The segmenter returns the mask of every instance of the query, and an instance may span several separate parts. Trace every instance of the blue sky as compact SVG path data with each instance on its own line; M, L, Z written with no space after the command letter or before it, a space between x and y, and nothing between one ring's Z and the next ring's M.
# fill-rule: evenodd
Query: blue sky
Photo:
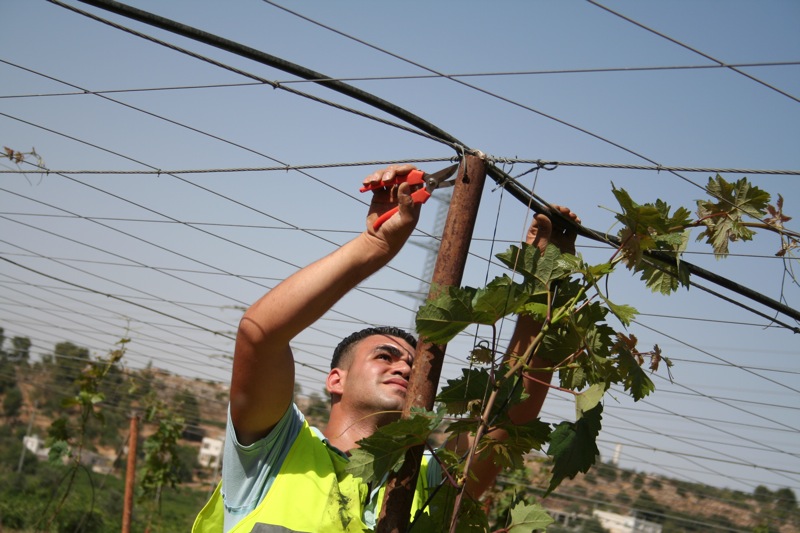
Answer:
M358 183L381 162L451 158L455 150L437 141L272 87L133 36L46 1L12 0L2 3L0 119L3 145L40 154L53 173L0 174L0 254L14 263L0 263L0 324L9 336L30 336L36 353L48 353L56 342L71 340L101 355L130 328L129 366L154 364L188 376L227 382L233 333L242 308L295 269L329 252L362 229L366 207ZM519 179L546 201L571 206L591 229L614 232L612 182L642 203L662 198L673 206L693 207L711 173L594 168L580 163L627 164L755 170L800 170L800 4L791 1L605 2L628 21L590 2L307 2L287 4L296 14L266 2L141 1L131 4L350 83L410 111L494 159L514 177L532 166L510 160L543 160L569 163ZM800 488L797 336L752 313L695 289L668 297L653 295L623 270L610 283L611 296L643 313L631 330L645 347L656 343L676 362L673 385L660 374L655 395L636 405L620 395L608 399L600 447L606 461L622 443L621 467L751 492L755 486ZM412 242L389 268L369 279L295 343L304 392L319 392L330 351L338 339L365 323L411 325L425 274L426 251L440 202L430 201ZM800 289L785 273L798 263L776 259L777 237L761 232L754 243L736 243L728 260L715 260L699 242L687 260L797 309ZM531 215L524 206L489 181L483 196L464 284L476 286L500 272L486 260L523 236ZM291 75L71 0L74 6L298 91L396 122L395 118ZM752 175L753 182L784 202L794 229L800 197L797 175ZM338 165L316 170L170 174L170 170L258 168L301 165ZM545 421L574 417L571 398L553 393L545 406ZM455 376L473 339L452 342L443 378ZM614 251L583 239L578 249L588 261L604 261ZM82 170L155 170L163 174L86 174ZM430 162L419 167L434 171L446 163ZM749 174L725 173L729 182ZM719 64L733 65L756 80Z

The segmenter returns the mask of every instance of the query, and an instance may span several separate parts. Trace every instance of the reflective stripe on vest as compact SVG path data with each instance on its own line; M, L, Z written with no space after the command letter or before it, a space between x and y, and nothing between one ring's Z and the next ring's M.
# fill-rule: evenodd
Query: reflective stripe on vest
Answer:
M343 471L348 462L314 435L306 422L291 447L272 485L264 498L256 508L231 529L229 533L359 533L369 530L363 520L363 513L369 496L367 484ZM219 485L195 521L193 533L220 533L224 526L224 512L222 498ZM412 506L412 517L424 503L427 463L423 461ZM378 508L383 499L384 488L377 493Z

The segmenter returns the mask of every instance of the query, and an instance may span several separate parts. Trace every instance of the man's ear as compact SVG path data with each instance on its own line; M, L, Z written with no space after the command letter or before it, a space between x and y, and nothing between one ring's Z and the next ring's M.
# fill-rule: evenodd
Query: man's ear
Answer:
M346 371L339 368L334 368L329 373L326 380L326 387L329 393L333 395L334 394L341 395L343 392L344 382L346 378Z

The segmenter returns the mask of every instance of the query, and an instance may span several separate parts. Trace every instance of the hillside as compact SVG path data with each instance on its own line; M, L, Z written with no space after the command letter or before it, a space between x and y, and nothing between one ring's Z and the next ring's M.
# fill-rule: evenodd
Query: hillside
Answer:
M549 510L557 512L590 515L594 509L611 511L625 516L635 509L637 504L653 516L664 520L664 532L747 531L800 533L800 515L795 504L793 512L782 510L776 502L777 494L763 494L758 499L756 495L681 481L620 468L608 463L601 463L588 473L563 482L557 491L542 502ZM549 481L548 471L551 465L544 459L530 461L528 485L539 489L533 490L534 497L543 493ZM191 388L200 397L217 397L227 392L224 387L199 381L187 382L176 376L169 376L173 387ZM324 428L324 421L313 416L320 400L315 394L311 397L298 397L298 403L313 424ZM225 407L210 401L202 410L204 420L225 421ZM208 432L218 430L218 426L205 426Z
M800 520L793 492L789 496L789 501L779 499L786 494L765 490L751 494L694 484L619 468L609 463L600 463L587 474L564 482L555 492L542 502L554 515L572 517L573 525L577 517L590 516L594 509L626 515L635 510L663 524L663 532L742 531L765 533L798 533ZM219 383L185 378L155 369L118 379L120 383L140 382L142 389L153 390L160 400L179 409L182 415L195 421L179 443L196 457L202 436L222 439L227 409L227 386ZM45 397L58 391L47 388L46 372L32 366L17 370L16 383L22 393L22 407L14 417L6 417L6 429L16 428L17 434L24 432L45 436L57 410L48 410L43 407L54 403ZM501 477L494 499L500 505L514 491L528 493L527 499L540 499L547 485L549 464L545 458L531 458L526 475L517 474ZM110 432L97 431L94 438L94 448L98 454L106 456L110 463L116 460L128 431L128 414L136 402L129 399L106 406L107 422L118 426ZM324 421L314 416L324 410L325 404L317 394L298 397L298 403L316 425L323 427ZM216 481L216 471L192 464L193 472L187 486L207 490ZM153 425L142 424L142 436L146 437L154 431ZM4 403L11 390L6 386L1 396ZM554 524L552 531L574 531ZM32 405L37 405L34 420L30 419Z

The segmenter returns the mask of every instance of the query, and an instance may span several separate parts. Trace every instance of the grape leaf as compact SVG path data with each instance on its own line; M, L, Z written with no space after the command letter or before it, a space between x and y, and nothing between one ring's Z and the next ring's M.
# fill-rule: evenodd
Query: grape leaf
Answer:
M498 379L494 384L488 368L462 368L462 376L454 379L449 379L438 395L436 401L443 404L447 412L456 415L468 413L475 417L480 416L483 407L483 403L496 384L499 388L498 396L504 400L503 404L496 403L489 418L494 418L500 409L504 410L518 403L527 397L522 386L516 386L518 378L514 377L502 380ZM501 373L507 369L507 365L503 365L498 369Z
M456 497L456 488L444 482L441 486L433 487L428 507L425 512L418 514L408 529L409 533L423 533L445 531L449 531L454 502ZM470 498L464 498L459 513L455 533L486 533L490 531L487 517L477 500Z
M530 505L520 502L510 510L511 522L507 530L508 533L528 533L538 530L545 530L545 528L554 522L554 519L548 515L547 511L539 504Z
M633 201L625 190L613 188L613 192L623 212L615 217L624 225L618 234L622 244L620 253L627 268L642 273L642 278L653 291L668 294L677 290L679 282L684 285L688 284L688 270L654 259L649 254L647 262L642 260L647 252L658 251L673 254L676 258L676 264L680 265L679 259L686 247L689 234L687 228L691 222L689 210L681 207L670 214L671 207L659 199L653 204L639 205ZM677 279L669 277L677 274Z
M418 332L432 343L445 344L471 324L491 325L507 314L514 312L527 300L528 296L524 286L513 282L508 276L500 276L481 289L448 287L420 308L417 315L416 322Z
M576 419L580 419L585 412L589 411L598 405L608 387L605 383L597 383L592 385L583 392L576 395Z
M636 339L634 336L627 337L621 334L617 334L618 340L613 347L614 352L617 353L618 368L621 374L621 379L624 385L625 390L630 392L631 396L637 401L647 396L655 390L655 385L642 368L641 363L634 354Z
M547 441L550 434L550 425L538 419L532 420L525 424L514 424L507 418L503 422L494 426L505 431L509 437L501 442L489 435L484 435L479 443L478 450L479 457L485 458L492 453L494 463L506 469L515 469L524 468L524 458L532 450L540 450Z
M443 403L447 412L456 415L464 414L471 411L469 403L473 400L483 398L487 395L490 389L489 378L490 378L488 370L484 368L462 368L462 376L454 379L448 379L446 384L438 394L436 401Z
M528 295L521 284L515 283L507 275L496 278L489 283L485 289L479 289L475 294L472 307L473 311L472 323L490 325L511 312L516 311L519 306L527 300Z
M531 294L538 294L547 291L552 281L564 278L579 270L580 262L576 257L569 254L564 254L554 245L548 244L543 255L538 247L522 242L521 247L511 246L506 252L495 255L498 259L515 272L520 273L531 287Z
M440 291L438 296L428 301L419 309L416 319L417 332L431 342L439 344L444 344L448 342L472 323L472 299L476 291L470 288L447 287Z
M564 421L557 425L551 435L549 448L547 452L554 460L550 484L546 492L545 497L551 493L560 483L565 478L573 478L580 472L586 473L594 463L599 453L596 443L596 439L601 427L602 404L598 404L595 408L583 413L582 417L575 422Z
M676 291L680 286L684 286L688 288L690 274L688 269L685 264L678 262L674 264L668 263L652 257L649 257L647 261L640 264L640 268L641 274L640 278L652 292L668 295Z
M425 443L430 435L441 423L442 417L434 413L419 409L413 409L411 418L398 420L377 429L371 436L357 441L360 447L351 451L350 460L345 470L354 476L362 478L367 483L382 479L391 471L396 472L401 465L408 449Z
M728 255L728 243L739 240L751 240L755 233L744 225L743 215L748 215L757 219L764 217L770 200L770 194L750 184L747 178L742 178L734 183L728 182L718 174L715 178L709 178L706 188L710 195L719 201L697 200L697 214L700 220L705 226L705 230L698 235L697 241L705 237L707 243L711 245L717 258Z

